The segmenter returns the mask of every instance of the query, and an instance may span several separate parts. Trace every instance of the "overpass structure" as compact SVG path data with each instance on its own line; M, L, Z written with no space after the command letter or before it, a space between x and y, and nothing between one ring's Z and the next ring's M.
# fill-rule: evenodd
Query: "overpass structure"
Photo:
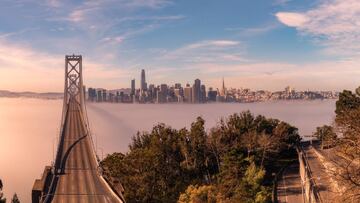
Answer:
M62 202L66 203L77 202L90 202L104 203L102 202L120 203L124 202L121 192L110 186L103 176L99 164L99 160L96 154L90 131L84 98L85 90L83 86L82 69L82 55L67 55L65 58L65 80L63 108L58 146L55 159L51 167L46 167L44 172L42 178L35 181L32 192L32 202Z

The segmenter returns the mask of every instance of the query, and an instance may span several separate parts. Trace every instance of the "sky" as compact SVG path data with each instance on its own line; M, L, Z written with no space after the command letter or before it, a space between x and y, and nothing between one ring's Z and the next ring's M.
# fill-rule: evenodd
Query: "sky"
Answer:
M145 68L148 84L174 83L191 84L198 77L208 87L220 88L224 76L227 88L250 88L256 90L280 90L289 85L298 90L331 90L354 89L359 86L360 74L360 1L354 0L163 0L0 0L0 89L16 91L35 91L42 92L63 90L64 66L64 55L69 54L79 54L83 55L84 82L87 86L113 89L130 87L130 80L135 78L139 87L140 70Z

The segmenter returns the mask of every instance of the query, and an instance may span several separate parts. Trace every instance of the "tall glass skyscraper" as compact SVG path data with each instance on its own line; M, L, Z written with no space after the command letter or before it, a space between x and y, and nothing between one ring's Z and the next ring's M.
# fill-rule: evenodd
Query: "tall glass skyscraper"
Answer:
M146 70L142 69L141 74L141 86L140 84L141 91L146 91L147 89L147 85L145 75L145 71Z

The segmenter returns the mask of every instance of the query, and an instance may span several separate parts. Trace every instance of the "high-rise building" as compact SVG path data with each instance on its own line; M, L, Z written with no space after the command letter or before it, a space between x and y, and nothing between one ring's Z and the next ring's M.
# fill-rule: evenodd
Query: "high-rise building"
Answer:
M103 90L99 89L97 91L97 95L98 99L97 97L97 102L102 102L103 100L102 91Z
M174 89L174 94L177 102L183 102L183 89L181 88L179 89Z
M189 84L188 83L184 89L184 102L191 103L192 101L192 86L191 88Z
M200 92L200 103L205 103L206 101L206 89L205 85L201 85Z
M155 86L154 84L150 84L148 88L148 92L149 100L152 101L155 99L156 99L156 95Z
M167 102L168 88L169 87L165 84L161 84L160 86L160 90L157 93L157 103L163 103Z
M215 102L217 97L217 91L212 89L213 88L209 88L208 95L208 101Z
M135 95L135 79L132 79L131 82L131 95Z
M141 92L146 91L147 90L147 86L145 74L145 70L143 69L142 68L141 75L141 85L140 83Z
M174 88L177 89L181 89L181 84L179 83L175 83L175 84Z
M92 88L88 88L88 100L94 102L96 99L96 89Z
M201 81L198 79L197 78L194 82L192 93L192 103L200 103L201 97Z
M290 94L295 93L295 89L289 86L288 85L285 89L285 93L288 94Z
M107 100L107 90L103 89L102 94L102 98L103 96L102 101L106 102Z
M222 88L220 93L220 97L221 96L225 97L226 95L226 89L224 79L224 77L222 83Z
M115 98L114 94L110 92L109 91L108 98L109 103L110 102L114 102Z

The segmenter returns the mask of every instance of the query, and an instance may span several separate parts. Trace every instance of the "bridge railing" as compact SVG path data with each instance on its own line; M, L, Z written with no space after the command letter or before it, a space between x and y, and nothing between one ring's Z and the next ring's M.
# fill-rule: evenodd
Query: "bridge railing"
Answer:
M44 188L43 194L40 199L40 202L48 203L51 202L52 196L56 187L57 181L57 176L59 168L60 168L62 156L62 151L64 143L64 129L68 114L68 104L64 103L62 114L62 120L61 118L59 137L58 143L58 147L56 152L55 161L54 159L53 164L51 167L50 182L47 188Z
M93 140L92 132L90 126L90 124L87 113L87 108L85 102L85 101L80 105L83 105L82 110L83 108L83 113L82 111L81 115L85 129L87 130L87 134L89 137L94 150L92 150L93 152L93 154L97 162L98 170L100 166L99 158L96 151L97 148Z
M309 203L319 203L323 202L318 192L318 186L314 180L315 178L312 173L306 154L301 146L297 148L298 155L299 161L299 170L301 179L301 183L302 191L304 202Z

